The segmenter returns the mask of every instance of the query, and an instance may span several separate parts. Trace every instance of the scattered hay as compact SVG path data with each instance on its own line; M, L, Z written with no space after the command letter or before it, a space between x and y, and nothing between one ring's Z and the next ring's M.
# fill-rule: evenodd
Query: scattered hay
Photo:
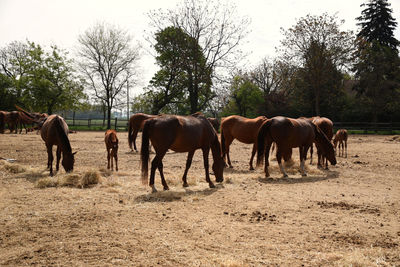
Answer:
M86 171L83 175L78 173L70 174L66 174L62 176L58 177L48 177L40 179L37 181L35 186L38 188L56 187L65 186L80 188L85 188L101 183L102 179L100 173L96 171Z
M5 162L1 161L2 162L0 166L0 170L7 171L5 172L16 174L22 173L26 172L26 168L25 167L18 164Z
M99 170L102 176L107 177L111 176L113 172L109 169L104 168L100 168Z

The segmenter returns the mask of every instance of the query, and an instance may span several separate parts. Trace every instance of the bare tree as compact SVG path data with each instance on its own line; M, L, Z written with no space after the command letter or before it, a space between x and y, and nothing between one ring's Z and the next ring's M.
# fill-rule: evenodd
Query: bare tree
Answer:
M79 42L78 53L80 60L78 64L81 71L86 79L87 85L93 90L95 97L106 104L107 110L107 127L111 129L111 111L115 104L118 98L122 98L126 88L126 83L134 78L135 73L135 66L139 58L139 45L132 46L132 38L128 32L113 25L103 23L99 23L85 31L78 39Z
M184 0L182 4L171 10L153 10L148 14L154 29L149 35L149 41L154 44L155 33L161 31L170 26L182 29L184 33L191 37L200 47L205 59L205 68L208 69L213 83L223 81L227 82L226 75L242 59L243 55L239 47L248 32L248 28L250 21L247 17L241 17L237 14L236 7L228 2L225 4L218 0L213 1L207 0ZM189 81L188 88L190 99L194 95L198 94L199 82L200 79L196 75Z

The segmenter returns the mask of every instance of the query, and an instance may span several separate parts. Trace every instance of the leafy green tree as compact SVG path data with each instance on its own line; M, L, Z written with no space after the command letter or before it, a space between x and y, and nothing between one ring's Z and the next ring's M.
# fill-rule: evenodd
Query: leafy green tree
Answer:
M357 25L361 28L356 41L357 50L355 54L355 62L354 66L355 76L358 79L359 83L356 89L368 109L372 115L372 121L377 122L380 114L393 113L399 104L400 72L400 61L397 48L399 41L395 38L393 33L397 23L391 14L390 4L385 0L374 0L361 6L366 6L361 15L357 20L360 21Z
M224 115L234 114L238 114L245 117L255 117L259 115L260 106L263 102L263 93L258 86L251 82L251 80L245 75L239 75L241 74L235 76L232 80L230 88L231 92L231 100L228 104L224 111Z
M286 64L295 66L299 70L304 70L302 79L306 86L303 86L297 89L304 90L310 90L302 94L313 98L313 114L317 115L321 115L321 101L328 96L324 94L324 90L331 88L330 85L332 73L345 69L350 62L353 49L353 36L351 31L342 31L340 28L344 21L337 22L337 16L330 16L325 13L319 16L314 16L308 15L304 18L300 19L297 24L287 30L283 31L285 37L281 42L282 46L279 51L281 54L281 60ZM338 83L342 82L338 79Z

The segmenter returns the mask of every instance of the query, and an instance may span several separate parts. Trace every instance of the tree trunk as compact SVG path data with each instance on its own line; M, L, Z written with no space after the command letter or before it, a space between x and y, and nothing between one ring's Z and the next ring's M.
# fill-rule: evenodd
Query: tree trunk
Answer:
M107 129L111 129L111 108L109 105L107 108L107 117L108 115L107 120Z

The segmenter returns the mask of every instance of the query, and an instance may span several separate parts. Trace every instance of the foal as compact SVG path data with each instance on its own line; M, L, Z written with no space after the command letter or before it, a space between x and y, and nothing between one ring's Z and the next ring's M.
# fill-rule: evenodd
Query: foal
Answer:
M107 130L105 134L105 141L107 152L107 161L108 159L107 169L110 169L110 159L111 161L111 170L113 170L113 158L115 158L116 171L118 171L118 154L117 156L118 150L118 140L117 135L115 130Z
M348 134L346 129L339 129L336 133L333 140L335 151L336 154L336 149L338 142L339 144L339 157L340 155L340 154L344 157L347 157L347 142ZM341 154L340 152L340 148L342 148L342 152ZM345 150L345 156L344 155L344 148Z

